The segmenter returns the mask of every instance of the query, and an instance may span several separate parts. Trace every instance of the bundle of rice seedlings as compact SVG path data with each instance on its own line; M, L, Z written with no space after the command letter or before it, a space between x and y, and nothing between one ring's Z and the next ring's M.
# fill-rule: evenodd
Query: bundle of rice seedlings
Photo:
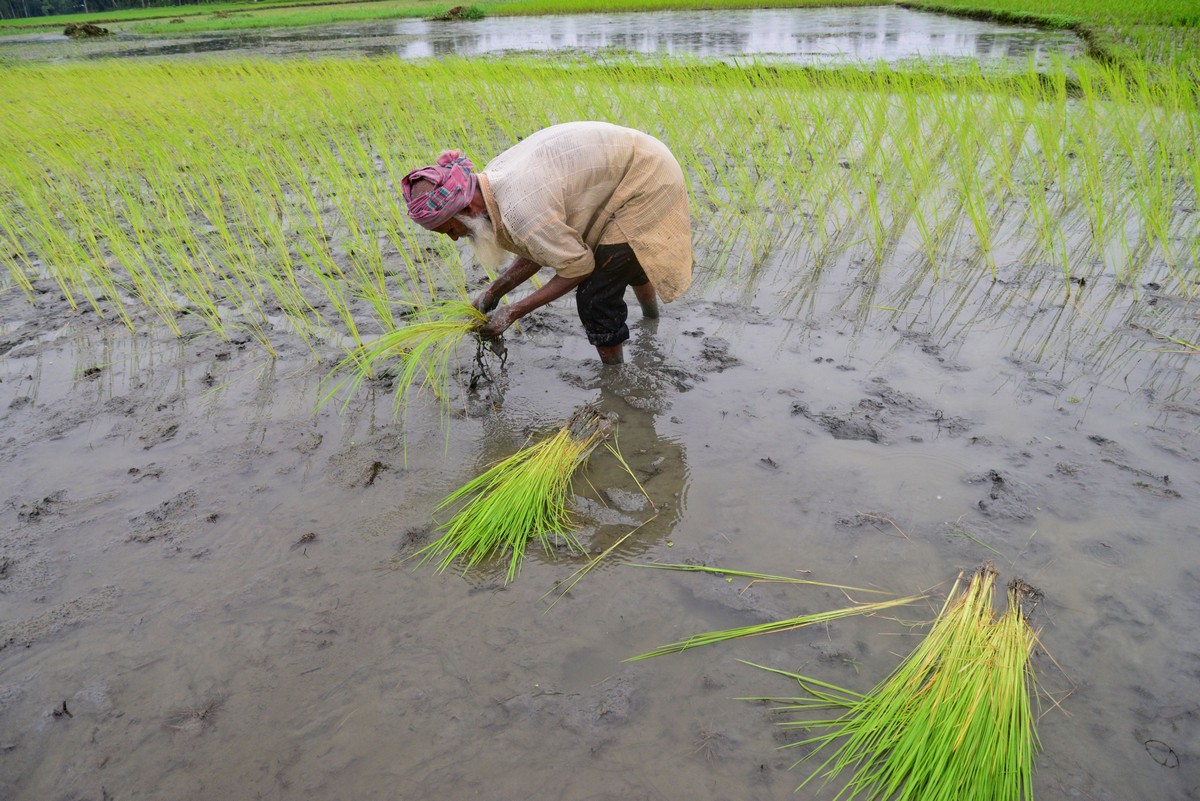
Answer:
M464 573L484 559L506 553L509 561L505 583L512 581L519 571L529 539L534 538L549 552L558 537L577 550L584 550L572 534L576 527L566 506L573 473L612 431L612 422L588 405L576 411L564 426L553 435L508 457L442 500L434 512L456 507L454 515L437 530L444 532L440 538L418 552L421 564L438 558L438 572L444 571L461 556Z
M965 592L958 594L961 575L927 636L890 676L865 695L797 674L766 668L796 680L808 695L799 698L775 699L781 712L842 711L837 717L786 721L780 725L816 734L786 746L813 748L796 766L834 749L806 778L798 790L821 776L827 783L847 771L850 775L835 799L922 799L983 799L1001 801L1032 799L1033 755L1038 743L1029 701L1034 688L1030 659L1036 638L1021 610L1021 603L1033 590L1019 581L1010 585L1008 612L996 619L991 606L996 571L987 564L975 572Z
M428 390L445 406L448 402L453 366L461 340L486 321L486 317L464 299L433 301L419 308L406 323L355 349L334 368L333 375L351 373L350 377L339 382L326 392L322 403L345 388L351 398L363 380L386 374L394 375L394 409L398 415L421 390Z

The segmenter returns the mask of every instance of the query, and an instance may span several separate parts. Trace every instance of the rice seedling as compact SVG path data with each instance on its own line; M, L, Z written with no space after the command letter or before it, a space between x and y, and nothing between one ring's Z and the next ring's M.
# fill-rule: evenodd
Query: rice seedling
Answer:
M416 309L409 320L402 325L355 349L336 366L327 382L333 384L324 392L323 403L344 390L351 397L363 381L388 375L394 378L394 411L398 417L422 391L428 391L441 403L444 411L448 410L453 369L463 340L487 319L467 301L458 299L432 302ZM348 372L348 377L336 379Z
M857 603L850 607L824 612L806 614L793 618L748 626L693 635L685 640L661 646L653 650L624 660L630 662L683 651L692 648L749 636L793 630L856 615L871 614L888 609L921 601L924 596L913 596L879 602ZM882 593L882 591L847 586L794 577L788 577L696 565L649 563L634 566L656 569L666 569L687 572L701 572L732 577L736 576L751 578L751 584L759 581L816 586L850 592Z
M774 583L797 584L815 586L850 592L882 594L887 594L885 591L816 581L797 577L788 577L754 572L700 565L661 563L637 563L632 566L654 569L661 569L685 572L698 572L731 577L743 577L752 579L751 584L760 581Z
M437 528L443 535L416 554L421 565L436 559L439 573L461 559L464 573L488 558L499 557L507 558L506 584L518 575L531 538L548 553L559 540L575 550L584 550L573 534L576 526L566 505L573 475L612 430L612 422L589 406L581 407L556 433L507 457L441 500L434 513L454 510L449 520Z
M786 671L762 668L796 680L805 694L796 698L775 698L777 712L790 716L779 725L803 733L801 739L784 747L811 749L794 767L823 758L797 789L819 780L825 784L847 775L834 799L898 799L1031 799L1034 753L1038 744L1030 697L1036 690L1030 660L1037 639L1020 607L1039 593L1019 580L1008 585L1008 610L997 619L991 607L996 571L987 564L974 572L966 589L960 594L961 574L927 635L888 677L866 694Z
M619 547L631 536L642 528L655 520L657 514L643 523L632 529L620 537L609 546L561 582L557 583L555 587L544 595L543 599L552 593L557 593L557 597L550 604L545 611L549 612L576 584Z
M794 630L859 615L872 614L899 606L911 604L920 601L923 596L912 596L903 598L879 602L863 603L839 609L802 615L792 618L760 624L692 635L684 640L664 645L625 660L631 662L684 651L693 648L750 636Z

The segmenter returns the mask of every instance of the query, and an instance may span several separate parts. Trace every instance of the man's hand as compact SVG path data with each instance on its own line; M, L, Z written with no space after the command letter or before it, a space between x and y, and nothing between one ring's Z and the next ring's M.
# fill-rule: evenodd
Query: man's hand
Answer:
M486 315L498 306L499 298L491 293L491 287L487 287L473 299L472 304L478 311Z
M488 314L488 321L477 330L480 336L487 339L494 339L500 337L519 317L512 305L505 305Z

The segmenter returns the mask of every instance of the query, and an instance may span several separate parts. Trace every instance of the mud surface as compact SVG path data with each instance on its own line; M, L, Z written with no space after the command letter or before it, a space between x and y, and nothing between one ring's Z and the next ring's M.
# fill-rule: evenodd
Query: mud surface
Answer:
M779 252L753 278L707 275L657 322L636 322L624 367L601 368L565 299L539 312L510 337L507 372L480 396L456 399L447 435L435 405L394 421L387 386L366 387L344 406L316 409L320 379L335 356L286 341L273 361L248 340L220 341L183 317L184 338L168 336L143 312L140 334L65 303L52 283L38 282L32 301L10 286L0 298L0 797L14 801L57 799L367 798L792 799L802 777L767 709L736 697L790 693L788 683L738 660L808 672L865 692L916 642L894 619L858 619L630 664L621 660L692 634L847 605L841 593L631 567L625 562L690 562L934 596L901 618L928 621L956 573L991 558L1004 581L1020 576L1046 594L1035 615L1046 650L1035 660L1044 695L1036 788L1039 798L1184 801L1200 794L1200 447L1199 356L1174 353L1137 323L1140 310L1195 321L1197 306L1099 274L1068 300L1052 271L997 281L951 270L913 292L911 268L889 263L867 298L853 254L797 288L804 251ZM405 561L432 537L431 512L440 498L586 401L620 415L619 444L658 512L608 454L599 451L576 488L581 540L595 553L643 526L551 609L554 589L584 563L579 555L533 553L510 586L499 569L461 577Z

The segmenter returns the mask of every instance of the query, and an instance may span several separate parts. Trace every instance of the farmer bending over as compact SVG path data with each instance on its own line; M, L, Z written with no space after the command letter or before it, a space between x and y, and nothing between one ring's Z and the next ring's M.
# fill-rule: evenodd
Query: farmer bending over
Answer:
M489 317L479 330L484 337L497 338L515 321L575 288L577 311L589 338L605 365L622 363L622 345L629 337L624 290L631 285L645 317L658 317L657 299L673 301L690 286L692 272L690 221L686 189L681 168L666 146L650 135L605 122L573 122L550 127L531 135L494 159L479 173L472 173L473 163L456 150L442 152L437 164L412 171L401 185L409 216L421 226L453 238L468 236L479 260L490 269L498 269L506 251L517 256L472 302ZM497 308L499 300L545 266L556 274L540 288L517 301Z

